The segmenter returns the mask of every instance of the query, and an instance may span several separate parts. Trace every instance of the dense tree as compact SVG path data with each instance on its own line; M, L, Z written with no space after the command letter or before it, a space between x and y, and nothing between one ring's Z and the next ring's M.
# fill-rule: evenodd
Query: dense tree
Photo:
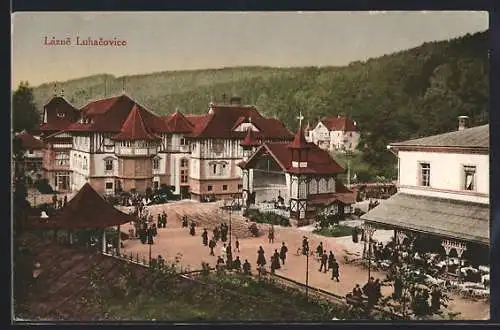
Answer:
M13 130L17 132L24 130L30 131L35 128L40 121L40 116L37 110L33 94L33 89L28 82L21 82L17 90L13 94L12 101Z
M186 71L174 71L126 77L126 92L149 108L160 114L172 113L176 108L186 113L206 113L209 101L222 102L222 95L238 94L246 104L256 104L263 114L279 118L293 131L298 127L297 116L300 110L312 125L316 124L317 118L329 115L345 114L358 122L362 136L361 148L364 152L364 160L377 172L393 172L395 157L386 150L388 143L450 131L457 128L457 115L470 115L473 126L488 122L488 32L482 32L447 41L425 43L418 47L362 62L358 61L344 67L313 67L291 68L249 67ZM100 75L69 81L61 84L70 99L74 99L78 107L94 99L117 94L122 90L123 78L106 75ZM40 107L53 94L53 84L44 84L34 90L37 103Z

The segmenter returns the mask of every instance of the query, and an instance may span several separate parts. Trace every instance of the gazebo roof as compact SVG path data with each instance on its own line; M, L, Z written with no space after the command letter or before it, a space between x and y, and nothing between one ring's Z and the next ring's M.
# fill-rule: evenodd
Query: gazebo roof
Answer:
M120 225L133 221L137 221L136 217L122 212L107 202L94 190L89 183L86 183L74 197L58 212L53 216L47 219L40 219L38 224L32 223L33 227L48 228L74 229L105 228Z

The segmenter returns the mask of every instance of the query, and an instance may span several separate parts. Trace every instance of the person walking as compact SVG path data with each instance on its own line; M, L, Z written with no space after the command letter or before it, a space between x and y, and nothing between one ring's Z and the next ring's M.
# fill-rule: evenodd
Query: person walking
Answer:
M191 222L190 230L190 234L191 236L195 236L195 229L196 225L194 221Z
M216 242L214 238L212 236L212 238L209 243L210 253L211 256L215 256L214 251L215 246L216 248Z
M264 267L266 264L265 255L264 249L260 246L258 251L257 266L262 267Z
M327 271L327 265L328 257L326 253L326 250L323 250L321 254L320 267L319 272L321 272L324 268L324 273L328 272Z
M285 265L285 262L288 250L287 245L286 247L285 242L282 242L282 245L280 251L279 256L281 260L283 265Z
M222 258L222 259L226 260L227 258L227 248L226 244L223 244L222 248L221 246L220 254Z
M352 242L354 243L358 243L358 233L359 235L357 227L353 227L352 232Z
M335 260L335 257L332 251L330 251L328 257L328 269L332 269L333 268L333 264Z
M271 228L269 230L268 234L268 238L269 244L275 243L274 242L274 228L272 225Z
M208 244L208 232L206 228L204 228L204 230L201 236L202 236L202 241L204 246L207 246Z
M235 248L238 253L240 252L240 244L238 238L236 238L235 244Z
M338 283L339 281L339 265L335 259L333 260L332 269L332 275L331 279L333 280L336 279Z
M316 249L316 253L318 258L321 258L324 250L323 248L323 244L324 243L320 242Z
M303 238L302 245L302 253L303 255L307 255L309 251L309 245L307 237L304 236Z
M281 267L280 263L279 259L280 261L280 256L276 248L273 256L273 260L275 264L275 269L280 269Z

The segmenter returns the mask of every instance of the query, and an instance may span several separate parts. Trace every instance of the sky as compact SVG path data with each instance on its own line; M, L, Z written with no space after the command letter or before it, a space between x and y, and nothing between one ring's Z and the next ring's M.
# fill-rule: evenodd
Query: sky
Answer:
M106 73L117 76L173 70L181 70L245 66L266 66L283 67L306 66L338 66L414 47L425 42L448 39L486 30L488 26L488 12L462 12L132 12L105 12L32 12L14 13L12 19L12 83L14 88L23 80L35 86L46 82L63 81L95 74ZM126 40L126 46L103 46L97 47L76 45L76 37L82 38ZM71 39L71 46L55 46L45 45L45 38Z

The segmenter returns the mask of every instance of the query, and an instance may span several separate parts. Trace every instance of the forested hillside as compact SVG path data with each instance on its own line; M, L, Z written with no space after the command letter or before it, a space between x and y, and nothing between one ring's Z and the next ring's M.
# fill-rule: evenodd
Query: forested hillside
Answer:
M172 71L125 77L126 90L128 94L159 114L171 113L177 109L185 113L206 113L209 101L221 102L223 94L241 96L245 104L255 104L264 114L280 118L293 130L297 125L296 116L300 110L313 125L317 117L345 113L358 122L362 133L365 160L372 164L390 164L395 158L386 151L386 145L391 142L454 130L457 125L457 115L469 115L474 125L488 122L488 32L482 32L447 41L431 42L412 49L361 62L354 62L344 67L321 67L287 68L249 67L186 71ZM63 88L68 99L79 107L91 100L121 93L124 78L107 75L99 75L58 83L58 89ZM53 94L54 82L35 87L34 94L39 110Z

